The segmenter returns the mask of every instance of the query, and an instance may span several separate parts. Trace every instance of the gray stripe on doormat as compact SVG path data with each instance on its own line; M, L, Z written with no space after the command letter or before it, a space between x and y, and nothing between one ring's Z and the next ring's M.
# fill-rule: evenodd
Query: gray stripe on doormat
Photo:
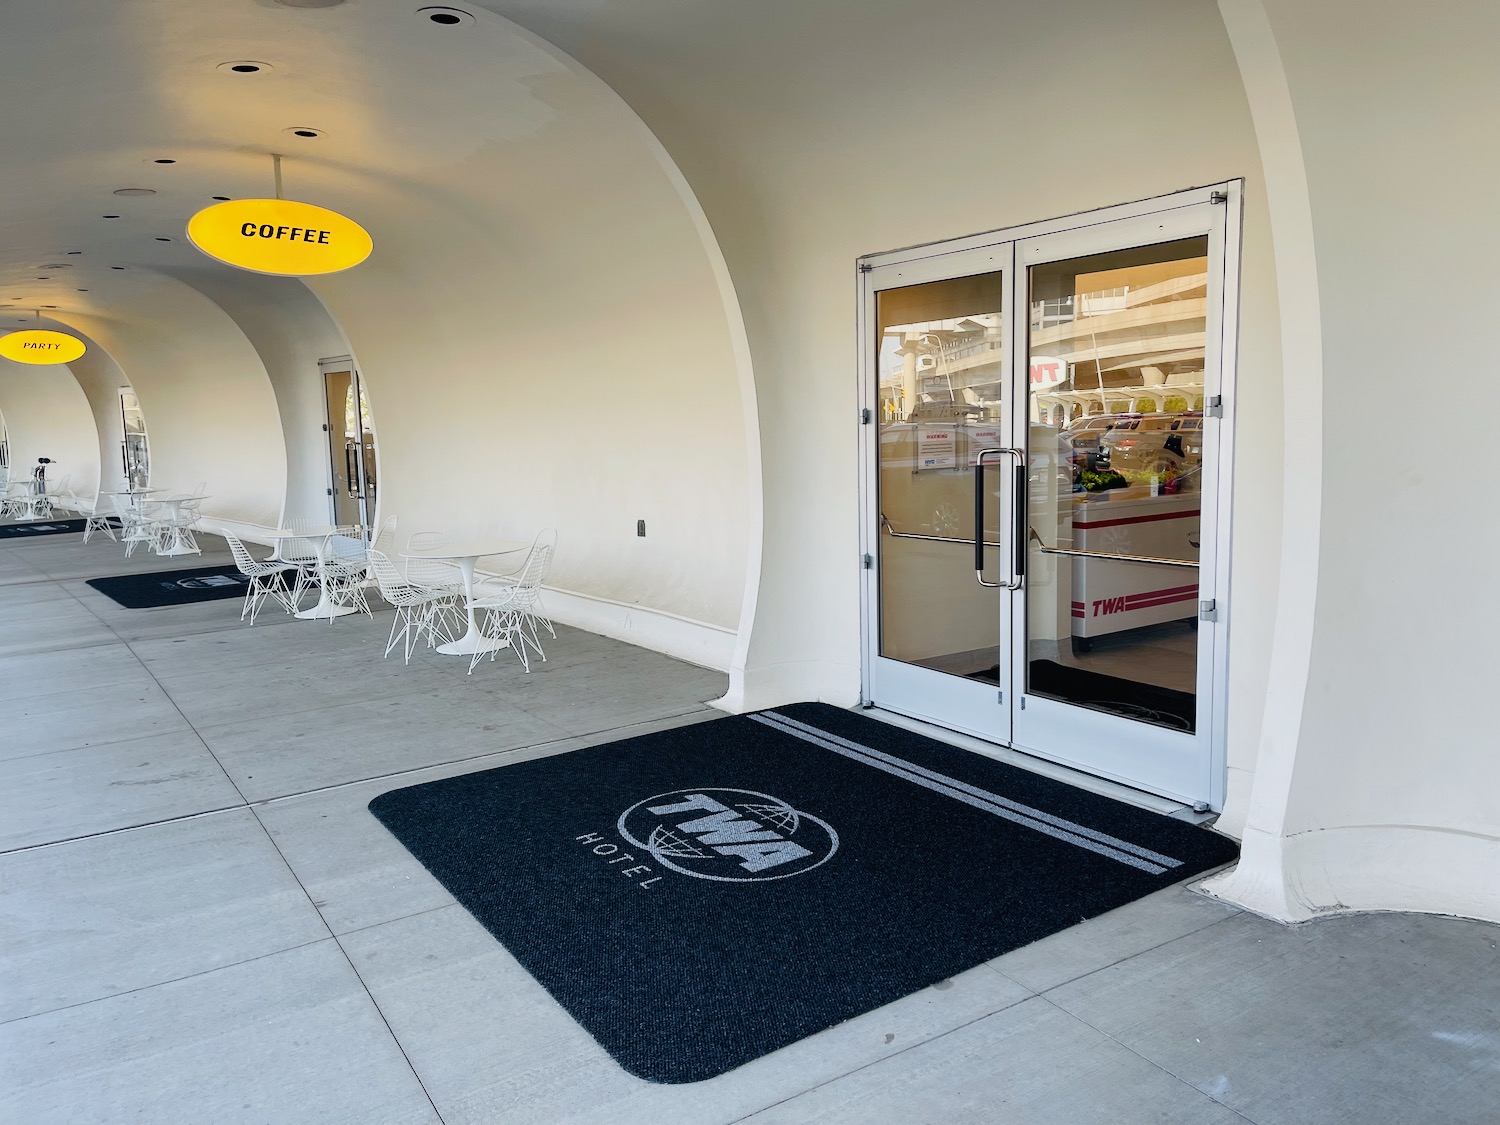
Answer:
M1182 866L1180 861L1065 819L1030 807L814 727L773 711L746 716L765 725L947 796L1022 826L1152 874L1160 874L1173 867Z

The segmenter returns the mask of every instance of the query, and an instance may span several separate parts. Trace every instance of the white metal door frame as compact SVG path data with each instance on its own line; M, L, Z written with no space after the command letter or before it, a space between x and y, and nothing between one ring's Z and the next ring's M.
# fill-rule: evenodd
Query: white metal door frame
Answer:
M874 332L877 291L958 277L1001 272L1001 314L1005 313L1012 301L1014 255L1009 242L970 247L951 254L926 255L907 261L888 261L859 272L861 337L860 341L859 412L861 436L860 509L860 550L866 579L862 596L862 700L873 699L879 683L894 686L898 696L886 699L892 708L912 717L939 723L989 741L1005 743L1010 739L1009 712L996 705L997 687L882 657L879 652L879 579L881 562L879 546L878 433L872 406L878 396L878 356ZM997 597L1000 635L1009 627L1010 601Z
M1228 645L1233 456L1242 194L1242 182L1236 180L1091 212L930 245L865 256L858 261L859 304L860 548L864 564L861 603L863 701L882 705L871 689L878 653L879 621L877 473L878 431L873 418L879 376L874 334L876 290L998 270L1003 271L1008 319L1005 351L1012 405L1009 415L1013 447L1026 449L1029 412L1013 390L1027 388L1023 326L1029 323L1029 305L1024 278L1027 265L1109 250L1112 233L1128 245L1139 245L1153 215L1162 240L1207 233L1210 245L1210 285L1221 284L1221 299L1208 301L1205 360L1207 402L1219 398L1214 424L1215 454L1205 459L1203 492L1213 509L1201 536L1200 598L1214 605L1200 625L1198 675L1199 729L1192 737L1047 700L1027 701L1044 717L1051 708L1065 709L1074 739L1118 738L1131 725L1155 745L1170 746L1173 739L1199 744L1193 776L1171 784L1071 759L1054 747L1017 746L1022 750L1213 810L1222 809L1226 783ZM1002 598L1001 638L1011 638L1010 661L1000 659L1006 700L995 709L1007 712L984 730L925 713L916 716L1010 745L1019 695L1004 683L1006 663L1015 671L1025 667L1026 637L1022 622L1024 591ZM1002 511L1005 527L1014 522Z

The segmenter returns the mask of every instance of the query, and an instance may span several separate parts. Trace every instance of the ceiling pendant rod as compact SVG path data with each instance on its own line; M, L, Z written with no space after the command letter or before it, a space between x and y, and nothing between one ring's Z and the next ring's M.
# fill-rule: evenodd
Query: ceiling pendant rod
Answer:
M281 154L272 153L274 176L274 195L277 200L283 199L283 192L282 171L281 164L282 158Z

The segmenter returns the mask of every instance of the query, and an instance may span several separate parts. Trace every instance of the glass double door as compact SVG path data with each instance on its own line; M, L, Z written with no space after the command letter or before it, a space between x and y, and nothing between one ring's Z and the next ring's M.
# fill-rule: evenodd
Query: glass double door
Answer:
M874 265L864 276L865 510L865 695L868 702L1193 804L1217 805L1213 739L1222 598L1216 598L1221 380L1225 293L1225 206L1205 202L981 247Z

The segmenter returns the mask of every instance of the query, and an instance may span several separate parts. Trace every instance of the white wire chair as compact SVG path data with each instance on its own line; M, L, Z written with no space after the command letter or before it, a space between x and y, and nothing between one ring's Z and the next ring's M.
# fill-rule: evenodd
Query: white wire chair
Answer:
M294 607L300 605L302 599L310 588L318 584L318 566L321 547L321 536L315 538L298 536L281 540L277 554L278 560L291 564L297 571L291 595ZM325 527L319 520L309 517L295 517L285 522L289 531L309 531Z
M536 627L536 616L541 582L549 570L555 549L556 532L549 529L538 534L523 566L514 574L503 579L487 579L476 586L472 606L475 611L485 611L480 633L487 639L503 642L516 651L528 675L531 663L526 648L531 647L545 662ZM471 659L470 673L486 652L476 652ZM497 648L487 652L492 660Z
M424 559L407 557L405 572L407 580L413 584L443 593L445 597L438 610L440 616L452 615L454 626L460 616L467 616L464 608L465 590L463 572L457 563L447 559ZM449 538L442 532L417 532L410 537L407 547L408 552L438 551L448 546Z
M381 597L395 608L395 616L384 655L388 656L398 642L403 644L405 661L409 663L412 652L417 642L425 632L429 647L436 646L440 634L444 642L453 639L443 620L442 603L451 599L451 595L443 591L414 584L402 574L385 552L372 547L367 553L369 569L377 584Z
M24 506L31 496L29 487L20 481L9 481L0 500L0 517L13 518L23 514Z
M121 542L125 547L127 557L131 556L136 548L144 544L153 548L160 544L160 523L153 511L155 506L131 503L128 497L117 496L112 498L121 526Z
M291 592L285 581L286 572L297 569L294 565L278 559L255 560L242 540L226 530L221 533L231 549L232 556L240 572L251 579L242 609L241 620L245 620L247 613L252 626L261 606L268 597L273 599L289 613L294 611Z
M502 586L516 584L533 559L533 554L540 547L546 548L541 573L537 581L537 590L525 615L528 638L544 662L545 657L540 648L538 627L545 629L556 640L556 634L552 623L545 613L541 598L541 586L548 576L555 551L557 533L555 529L543 529L536 537L522 569L514 574L497 576L484 580L485 585L492 590Z
M392 556L395 542L396 529L400 519L396 516L389 516L380 525L378 531L371 544L372 548L387 556L388 562Z
M104 510L103 498L97 495L92 505L79 510L85 517L85 524L82 541L86 544L95 532L102 533L112 541L116 541L115 532L117 517Z
M200 549L197 544L194 532L199 521L202 499L196 496L179 502L174 506L163 505L158 528L158 550L174 548L198 553Z
M329 539L321 570L329 601L336 605L353 606L368 616L373 616L364 593L364 587L368 569L367 546L364 536L365 529L357 525L341 526ZM330 624L334 618L329 615Z

